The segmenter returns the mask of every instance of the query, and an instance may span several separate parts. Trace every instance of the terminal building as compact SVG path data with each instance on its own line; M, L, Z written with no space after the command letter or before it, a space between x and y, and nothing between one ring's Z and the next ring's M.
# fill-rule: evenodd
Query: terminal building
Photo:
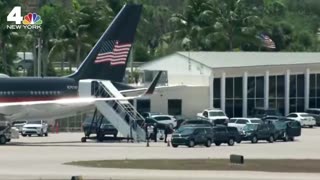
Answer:
M167 88L160 88L157 93L146 99L137 100L136 107L141 110L158 112L185 116L190 118L195 117L197 112L201 112L204 108L219 108L225 111L229 117L246 117L252 115L253 109L257 107L267 109L276 107L284 116L291 112L302 112L306 109L311 108L320 108L320 53L255 52L178 52L171 55L156 59L141 66L140 69L144 72L145 80L150 79L152 75L155 71L162 70L166 72L166 84L175 87Z

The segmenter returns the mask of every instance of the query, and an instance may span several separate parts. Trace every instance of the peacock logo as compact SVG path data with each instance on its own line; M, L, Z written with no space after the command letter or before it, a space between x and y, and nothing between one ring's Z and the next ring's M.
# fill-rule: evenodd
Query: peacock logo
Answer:
M28 14L24 16L23 23L25 25L34 25L32 24L41 25L42 23L41 16L36 13L28 13Z

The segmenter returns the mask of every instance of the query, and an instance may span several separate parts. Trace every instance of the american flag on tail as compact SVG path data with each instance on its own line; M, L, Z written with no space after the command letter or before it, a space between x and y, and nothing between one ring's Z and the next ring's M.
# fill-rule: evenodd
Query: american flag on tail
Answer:
M260 34L259 36L258 34L258 38L262 41L262 45L267 48L270 49L276 49L276 46L273 40L268 36L264 34Z
M122 65L126 64L126 62L130 49L132 45L131 43L122 43L118 41L114 40L108 40L110 41L105 41L101 46L100 50L95 60L96 65L97 64L101 63L110 62L110 65Z

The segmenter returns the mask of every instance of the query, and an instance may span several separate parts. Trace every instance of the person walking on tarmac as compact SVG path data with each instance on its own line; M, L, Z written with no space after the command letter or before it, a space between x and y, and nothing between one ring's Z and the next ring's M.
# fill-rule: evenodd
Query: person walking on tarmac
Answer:
M157 142L157 138L158 128L156 123L154 123L153 126L153 136L154 142Z
M168 134L172 134L173 132L173 127L171 125L167 125L165 128L165 135L164 142L167 143Z

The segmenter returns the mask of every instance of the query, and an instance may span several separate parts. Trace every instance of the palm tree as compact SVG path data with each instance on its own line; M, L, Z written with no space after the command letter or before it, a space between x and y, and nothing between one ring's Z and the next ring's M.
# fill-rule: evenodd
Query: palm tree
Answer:
M245 42L256 41L256 36L258 31L258 27L261 23L260 13L258 12L257 7L246 2L246 0L227 0L223 1L213 0L212 6L216 7L215 11L216 17L216 22L214 26L218 36L222 37L226 40L228 49L232 51L235 47L240 48L241 46L241 42Z

